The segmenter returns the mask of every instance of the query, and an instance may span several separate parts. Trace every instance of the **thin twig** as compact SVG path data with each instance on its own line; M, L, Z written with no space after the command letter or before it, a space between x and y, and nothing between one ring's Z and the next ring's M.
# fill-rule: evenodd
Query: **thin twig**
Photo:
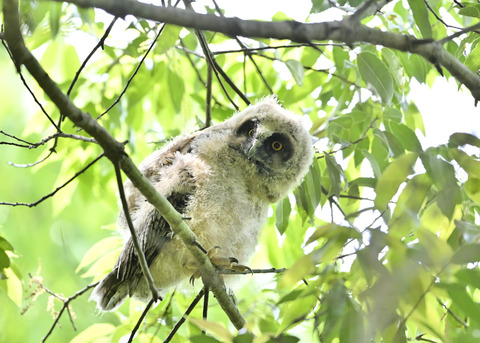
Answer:
M42 285L42 289L43 288L49 293L55 296L59 299L63 301L63 305L61 310L60 310L53 323L46 335L43 337L41 342L45 342L49 336L50 336L66 308L69 312L68 308L71 301L72 301L81 295L83 295L85 292L94 287L99 283L97 281L96 283L90 284L88 285L71 296L65 299L57 295L46 288ZM72 321L72 317L70 316L70 317Z
M237 53L256 52L260 51L269 50L284 49L288 48L309 47L317 47L321 46L326 47L330 46L345 47L347 44L331 43L303 43L299 44L275 45L247 48L237 49L225 50L211 51L215 55L224 54Z
M0 205L15 206L22 206L31 207L29 208L36 206L45 200L51 197L52 197L59 191L65 187L76 178L80 175L82 174L105 155L106 154L102 153L96 158L79 171L75 173L73 177L72 177L63 184L55 189L54 191L44 196L38 200L32 203L23 203L15 202L17 203L4 202L0 202Z
M202 316L203 320L207 320L208 313L209 295L209 288L207 284L204 288L204 299L203 308L203 312ZM206 334L205 330L202 329L202 334Z
M165 321L165 316L166 318L167 314L171 307L176 291L175 289L174 289L163 312L161 315L157 316L156 317L154 321L150 324L146 325L145 331L146 330L147 330L155 324L157 324L157 326L151 338L150 343L154 343L153 342L163 324L162 322Z
M175 325L167 337L163 342L163 343L167 343L171 341L171 340L175 335L176 333L186 320L188 316L193 310L198 303L202 298L206 290L202 289L197 295L187 309L184 314L180 319Z
M142 57L142 58L133 72L127 81L125 86L119 95L115 100L105 111L94 119L98 120L111 110L115 105L119 103L124 94L125 94L133 79L137 74L140 68L143 64L146 58L150 52L153 48L164 29L166 24L162 24L162 25L152 43L149 47L146 52Z
M72 139L90 143L98 143L92 138L74 134L69 134L62 132L57 132L54 134L41 140L40 142L36 143L32 143L21 139L17 137L4 132L0 130L0 134L2 134L12 138L13 139L26 143L27 144L20 144L9 142L0 142L0 145L4 144L9 145L13 145L24 148L33 149L43 145L49 141L53 139L60 138L70 138Z
M129 211L121 175L121 170L119 164L114 164L115 173L117 182L117 186L119 191L119 195L125 217L127 222L131 237L140 266L144 276L149 286L152 296L153 302L161 299L155 286L154 281L147 263L144 252L140 246L138 239L137 234L133 225Z
M459 30L463 29L461 27L453 26L446 23L434 10L430 5L427 0L424 0L424 2L429 11L434 15L436 19L440 22L446 27L455 29Z
M239 275L252 274L256 274L277 273L282 273L286 271L288 269L284 268L277 269L275 268L268 268L266 269L252 269L243 271L229 270L218 270L219 275L220 274L234 274Z
M438 42L442 45L462 35L463 34L470 32L475 32L480 29L480 23L478 23L463 29L449 36L445 37Z
M212 103L211 105L212 99L212 69L211 65L207 63L207 74L206 95L206 102L205 117L206 115L205 124L205 128L210 127L212 123Z
M466 328L468 328L468 324L463 320L456 315L448 306L441 301L439 297L436 297L437 301L452 317L459 323Z
M114 17L114 18L109 25L105 31L103 35L97 44L85 59L80 67L77 71L74 78L71 83L68 90L67 91L67 96L70 96L71 92L79 77L81 73L90 59L94 54L100 47L104 48L104 43L115 23L118 18L119 17Z
M128 343L131 343L133 340L135 336L135 335L139 328L143 320L150 309L154 302L153 298L152 300L149 301L136 324L132 331L128 341Z

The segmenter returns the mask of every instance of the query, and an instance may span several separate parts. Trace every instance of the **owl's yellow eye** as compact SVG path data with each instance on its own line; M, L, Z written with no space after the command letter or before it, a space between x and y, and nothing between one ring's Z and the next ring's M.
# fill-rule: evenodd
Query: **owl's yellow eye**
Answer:
M271 146L273 150L278 151L279 151L283 149L283 145L282 143L278 141L273 141L275 142L272 142Z
M251 137L253 136L255 130L254 129L250 129L248 132L248 136Z

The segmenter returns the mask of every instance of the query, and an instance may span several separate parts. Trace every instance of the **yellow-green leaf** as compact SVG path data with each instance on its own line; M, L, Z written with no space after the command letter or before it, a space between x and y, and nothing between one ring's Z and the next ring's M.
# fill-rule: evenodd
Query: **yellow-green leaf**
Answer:
M393 161L385 170L379 180L375 189L376 193L375 203L375 207L380 210L384 210L388 203L397 192L400 185L406 181L407 176L413 172L412 168L417 159L418 155L414 153L408 153Z

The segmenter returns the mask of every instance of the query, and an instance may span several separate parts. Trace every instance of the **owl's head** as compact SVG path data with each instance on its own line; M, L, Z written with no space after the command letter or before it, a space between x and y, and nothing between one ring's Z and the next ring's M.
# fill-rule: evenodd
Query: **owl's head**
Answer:
M229 146L241 153L248 161L252 169L262 180L269 193L268 200L275 202L287 194L290 190L301 182L306 174L313 158L312 138L300 116L294 114L281 107L275 98L269 97L239 113L230 119L233 123L233 138Z

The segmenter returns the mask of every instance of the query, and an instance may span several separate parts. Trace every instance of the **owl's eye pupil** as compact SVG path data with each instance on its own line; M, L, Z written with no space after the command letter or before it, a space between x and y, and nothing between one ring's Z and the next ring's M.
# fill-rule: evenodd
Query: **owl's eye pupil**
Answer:
M248 137L252 137L255 131L253 128L249 130L248 133Z
M271 145L272 149L276 151L279 151L283 149L283 145L282 143L278 141L274 141Z

